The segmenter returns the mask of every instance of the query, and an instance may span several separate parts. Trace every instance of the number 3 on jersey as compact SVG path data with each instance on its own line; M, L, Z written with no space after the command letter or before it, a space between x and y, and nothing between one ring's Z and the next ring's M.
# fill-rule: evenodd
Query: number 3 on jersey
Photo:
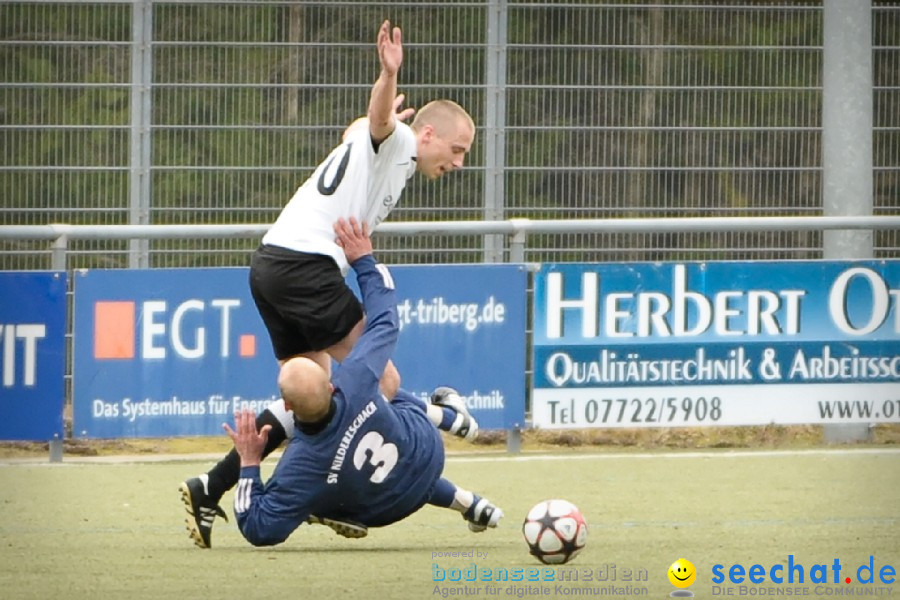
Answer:
M398 453L397 446L392 443L385 443L383 436L377 432L370 430L360 441L354 453L354 466L360 471L367 462L376 467L369 480L375 483L382 483L396 464L398 459Z

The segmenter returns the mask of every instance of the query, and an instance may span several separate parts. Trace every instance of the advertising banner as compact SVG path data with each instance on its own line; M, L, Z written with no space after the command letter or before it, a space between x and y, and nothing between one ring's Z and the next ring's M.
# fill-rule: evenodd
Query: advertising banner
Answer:
M276 362L267 333L249 292L247 268L211 269L91 270L76 273L75 299L74 431L76 437L154 437L222 434L221 423L231 421L233 410L247 406L259 412L278 397ZM501 428L524 422L525 320L526 273L523 266L390 267L397 286L401 332L394 359L403 380L402 387L426 398L436 386L448 385L459 389L483 428Z
M0 440L45 441L63 436L63 410L65 398L66 274L62 272L2 272L0 276Z
M277 365L267 334L250 295L245 268L200 269L102 270L77 271L75 277L74 437L158 437L188 435L224 435L220 424L232 421L234 410L249 406L259 412L280 395L277 388Z
M436 386L449 386L458 390L481 427L487 429L506 429L524 426L525 398L526 287L528 274L522 265L443 265L439 266L406 266L390 267L398 295L398 313L401 331L394 360L402 379L402 387L424 398L428 397Z
M639 264L545 264L535 278L533 423L538 427L551 428L900 422L900 261L802 261Z

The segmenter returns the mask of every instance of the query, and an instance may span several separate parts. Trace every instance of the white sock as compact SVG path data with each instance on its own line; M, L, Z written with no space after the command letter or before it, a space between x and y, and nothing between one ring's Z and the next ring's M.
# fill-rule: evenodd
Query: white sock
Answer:
M286 410L284 402L281 398L268 404L266 408L275 416L284 428L286 435L286 439L289 440L293 437L294 429L294 417L292 412Z
M450 507L458 512L465 513L474 501L474 494L471 492L458 487L457 489Z
M441 406L434 405L429 403L426 407L426 411L428 418L436 427L440 426L443 419L444 414Z

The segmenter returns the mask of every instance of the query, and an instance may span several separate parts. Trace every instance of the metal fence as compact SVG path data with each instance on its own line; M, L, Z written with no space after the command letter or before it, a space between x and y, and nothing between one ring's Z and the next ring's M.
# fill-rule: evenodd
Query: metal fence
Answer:
M449 97L469 108L479 126L467 169L436 182L413 179L391 220L409 221L726 216L803 216L823 214L823 6L821 2L646 2L579 1L301 2L259 0L189 1L29 1L0 3L0 224L207 224L268 223L337 140L345 124L364 112L378 66L373 40L380 21L387 17L403 28L406 53L399 86L414 107L436 97ZM646 233L566 232L531 235L524 254L528 261L801 258L822 257L823 237L819 231L715 231ZM900 4L873 0L871 9L873 96L873 214L900 215ZM83 240L70 243L68 267L244 265L255 239L135 241ZM498 235L385 235L377 242L383 258L394 263L495 261L509 259L509 239ZM0 269L49 268L52 254L45 241L0 240ZM875 231L875 257L900 256L900 231Z

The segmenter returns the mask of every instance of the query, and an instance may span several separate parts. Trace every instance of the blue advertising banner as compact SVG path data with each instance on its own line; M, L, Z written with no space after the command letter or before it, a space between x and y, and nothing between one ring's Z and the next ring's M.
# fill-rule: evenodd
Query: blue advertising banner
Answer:
M525 400L525 383L526 297L527 273L523 265L442 265L438 266L391 266L390 270L396 285L400 334L394 360L402 380L402 387L427 400L437 386L449 386L458 389L482 429L506 429L524 426ZM351 270L347 282L356 290L355 278Z
M26 440L43 441L63 437L63 419L65 367L66 301L67 280L65 272L2 272L0 276L0 440Z
M79 437L149 437L222 434L221 423L232 421L233 410L248 406L259 412L280 395L277 388L277 366L267 334L250 295L246 268L214 269L93 270L75 272L74 436Z
M646 264L548 264L536 275L534 306L534 382L533 407L534 425L547 428L879 422L900 422L900 261L800 261L796 262L737 262Z
M74 434L78 437L150 437L222 434L221 423L231 421L234 409L246 406L259 411L277 397L277 365L267 334L250 295L245 268L222 269L112 270L77 272L75 284ZM452 385L463 394L483 428L500 428L522 423L524 416L525 320L526 272L518 266L391 267L398 290L401 332L395 359L406 389L425 397L438 385Z

